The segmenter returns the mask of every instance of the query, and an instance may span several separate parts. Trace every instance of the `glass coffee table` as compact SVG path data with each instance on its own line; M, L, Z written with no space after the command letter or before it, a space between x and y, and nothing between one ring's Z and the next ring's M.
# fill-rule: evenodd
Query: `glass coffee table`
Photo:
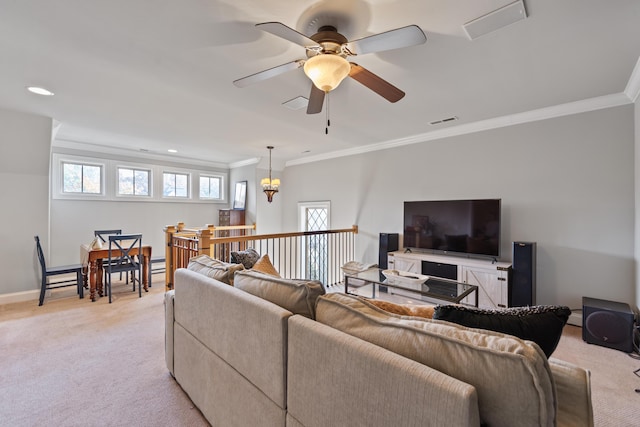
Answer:
M465 298L472 296L472 301L471 305L478 306L478 286L463 283L452 280L440 278L430 277L424 282L414 287L410 287L396 282L392 283L382 274L382 269L376 268L372 268L367 270L359 272L345 272L344 277L344 292L359 295L349 291L349 287L361 289L366 286L371 286L371 298L376 298L376 288L380 294L381 289L387 289L388 294L393 294L400 295L419 300L426 301L434 300L455 303L462 303Z

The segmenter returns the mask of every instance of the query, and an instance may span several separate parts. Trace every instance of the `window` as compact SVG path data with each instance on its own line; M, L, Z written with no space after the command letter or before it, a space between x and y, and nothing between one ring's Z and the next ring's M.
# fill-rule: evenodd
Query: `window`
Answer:
M221 195L222 193L221 189L222 187L222 181L221 177L207 176L201 175L200 178L199 189L199 193L200 199L219 200L223 197Z
M110 201L139 202L145 203L149 202L215 204L227 203L227 185L228 173L217 168L196 169L183 167L179 165L160 165L128 159L111 159L66 153L53 152L51 160L51 198L58 200Z
M163 197L170 197L185 198L189 197L189 193L188 182L189 174L165 172L163 174Z
M102 166L89 164L77 163L63 162L63 193L74 194L102 194Z
M150 196L150 182L151 172L148 170L119 167L118 170L118 195L139 196Z

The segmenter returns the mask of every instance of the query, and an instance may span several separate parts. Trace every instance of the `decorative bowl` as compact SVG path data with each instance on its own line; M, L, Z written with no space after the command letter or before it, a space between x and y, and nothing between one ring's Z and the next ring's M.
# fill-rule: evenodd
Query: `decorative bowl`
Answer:
M382 273L390 284L404 285L407 286L414 287L422 284L428 280L429 276L424 275L415 273L396 270L383 270Z

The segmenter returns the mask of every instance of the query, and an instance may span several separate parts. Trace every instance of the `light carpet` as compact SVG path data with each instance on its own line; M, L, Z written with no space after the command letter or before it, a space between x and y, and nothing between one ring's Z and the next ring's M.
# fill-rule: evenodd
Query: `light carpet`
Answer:
M163 303L164 283L157 279L157 285L139 298L126 283L114 288L114 301L110 305L106 296L92 303L88 298L81 300L74 297L61 298L57 295L47 299L42 307L37 307L37 301L0 306L0 426L209 426L207 422L168 372L164 360L164 312Z

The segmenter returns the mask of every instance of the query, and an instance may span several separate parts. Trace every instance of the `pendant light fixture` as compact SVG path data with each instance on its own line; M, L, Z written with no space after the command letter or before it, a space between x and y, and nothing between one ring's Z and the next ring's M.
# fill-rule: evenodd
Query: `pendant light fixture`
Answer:
M269 151L269 174L268 178L263 178L261 181L261 185L265 194L267 195L267 199L269 203L272 203L273 195L279 191L280 181L279 179L272 179L271 156L271 152L274 147L272 146L266 146Z

